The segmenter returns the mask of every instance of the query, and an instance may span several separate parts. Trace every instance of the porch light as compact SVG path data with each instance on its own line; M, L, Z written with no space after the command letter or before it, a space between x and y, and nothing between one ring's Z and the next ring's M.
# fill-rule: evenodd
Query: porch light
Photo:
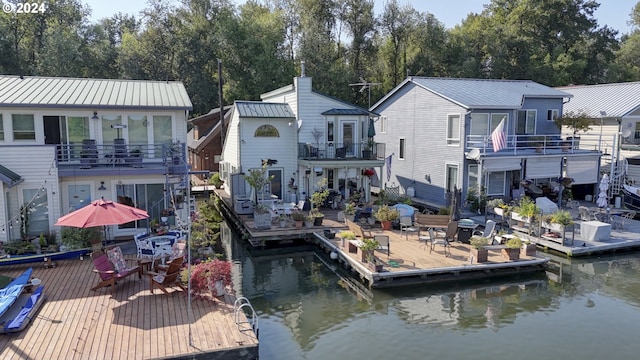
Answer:
M93 113L93 117L92 115L91 120L97 121L98 119L99 121L99 118L96 111L94 111Z

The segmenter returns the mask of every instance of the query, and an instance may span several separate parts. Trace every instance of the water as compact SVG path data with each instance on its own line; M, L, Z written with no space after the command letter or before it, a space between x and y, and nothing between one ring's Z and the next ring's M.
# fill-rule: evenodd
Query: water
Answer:
M570 359L630 359L638 357L640 320L640 259L637 252L597 258L570 260L553 257L548 273L480 282L464 282L441 286L420 286L389 290L370 290L350 286L340 274L341 270L329 259L304 247L298 252L286 255L248 253L236 239L226 245L233 255L236 274L243 274L234 279L238 294L249 298L260 317L260 359L537 359L545 358Z

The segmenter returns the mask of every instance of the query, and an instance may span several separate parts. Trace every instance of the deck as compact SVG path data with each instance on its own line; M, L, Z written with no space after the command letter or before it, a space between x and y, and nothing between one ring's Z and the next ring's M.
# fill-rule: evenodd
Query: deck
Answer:
M23 332L0 335L0 359L108 359L209 358L220 358L225 354L237 359L258 359L258 340L252 331L239 331L234 321L233 298L229 296L212 302L201 300L192 300L193 321L189 320L187 294L179 292L164 296L158 289L153 295L149 290L149 280L146 275L140 280L135 276L131 276L117 284L113 298L108 287L94 292L89 289L98 282L91 260L59 260L57 267L48 269L37 263L0 267L0 273L6 276L16 277L31 265L34 269L32 277L42 279L47 299L36 316Z

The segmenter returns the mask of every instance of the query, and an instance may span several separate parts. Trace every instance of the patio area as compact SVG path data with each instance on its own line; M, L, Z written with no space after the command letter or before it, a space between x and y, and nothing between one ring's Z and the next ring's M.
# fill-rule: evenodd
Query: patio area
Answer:
M29 326L20 333L0 335L0 359L104 359L217 358L224 353L238 359L249 359L258 357L258 341L253 331L240 331L234 320L233 297L226 296L213 302L193 299L192 304L192 321L188 313L188 297L184 292L171 293L167 296L156 290L154 295L150 293L148 276L132 276L119 282L112 297L110 288L103 288L97 291L89 291L98 281L98 275L94 273L91 258L58 261L56 268L44 268L43 264L37 263L0 267L1 275L15 277L29 267L33 267L33 278L41 279L47 299Z

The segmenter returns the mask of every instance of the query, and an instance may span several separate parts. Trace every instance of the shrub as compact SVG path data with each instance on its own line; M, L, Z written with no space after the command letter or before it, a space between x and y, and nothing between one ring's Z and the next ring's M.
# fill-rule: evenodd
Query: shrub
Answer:
M195 296L203 298L208 294L216 296L214 284L218 281L222 281L225 287L232 285L231 272L231 262L217 259L212 260L207 260L191 266L191 291Z

